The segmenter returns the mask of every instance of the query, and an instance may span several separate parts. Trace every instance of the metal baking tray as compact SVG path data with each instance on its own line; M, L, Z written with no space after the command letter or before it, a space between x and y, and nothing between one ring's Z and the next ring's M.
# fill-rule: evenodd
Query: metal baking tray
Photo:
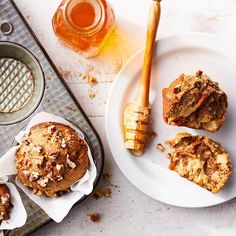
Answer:
M11 23L13 31L9 34L3 34L0 30L0 41L4 41L16 43L28 49L38 60L43 70L45 77L45 89L43 99L33 114L42 111L49 112L61 116L77 125L85 134L90 145L92 154L97 168L98 173L94 185L96 186L100 178L102 172L104 161L104 153L102 144L99 137L91 123L67 85L61 77L58 71L53 63L22 15L12 0L0 0L0 24L3 22ZM27 211L28 217L26 224L22 227L9 231L4 232L5 235L14 235L19 236L24 235L28 235L40 228L51 220L44 212L21 191L20 192L22 199ZM21 122L9 125L0 125L0 135L1 139L0 146L0 156L6 152L11 146L14 140L15 135L30 121L30 116ZM77 204L78 204L86 198L85 195Z

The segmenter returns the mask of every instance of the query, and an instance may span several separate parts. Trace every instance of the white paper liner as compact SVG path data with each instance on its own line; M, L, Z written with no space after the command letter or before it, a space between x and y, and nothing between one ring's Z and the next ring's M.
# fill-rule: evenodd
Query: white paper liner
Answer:
M1 230L11 230L20 227L24 225L27 219L27 214L23 204L19 193L14 185L14 184L7 182L8 180L8 178L4 176L5 177L0 178L0 184L7 184L5 185L9 188L11 197L11 201L13 205L13 207L10 212L10 219L8 220L3 220L0 226L0 236L2 232Z
M32 191L32 190L26 187L20 182L16 179L16 184L27 194L29 198L42 208L49 217L58 223L62 221L74 204L85 195L89 195L93 189L93 184L96 177L97 173L96 167L93 160L89 146L88 147L88 155L90 162L90 168L83 177L71 186L71 192L64 194L60 197L49 198L43 195L41 196L35 196ZM27 136L32 126L45 122L55 122L67 125L74 129L80 138L84 140L84 136L82 132L75 126L66 120L62 118L55 115L44 112L41 112L32 117L31 121L30 121L25 130L22 130L15 138L17 142L21 144L24 137ZM17 173L15 165L15 154L18 147L12 147L6 154L0 158L0 177L4 175L12 175Z

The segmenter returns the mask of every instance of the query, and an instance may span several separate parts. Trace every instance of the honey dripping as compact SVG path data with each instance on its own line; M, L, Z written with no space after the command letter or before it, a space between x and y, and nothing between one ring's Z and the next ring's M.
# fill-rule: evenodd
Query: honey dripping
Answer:
M101 50L112 31L114 27L115 22L115 18L113 10L110 4L103 0L64 0L58 8L52 20L53 28L56 35L62 40L74 49L78 51L86 57L91 57L97 55Z

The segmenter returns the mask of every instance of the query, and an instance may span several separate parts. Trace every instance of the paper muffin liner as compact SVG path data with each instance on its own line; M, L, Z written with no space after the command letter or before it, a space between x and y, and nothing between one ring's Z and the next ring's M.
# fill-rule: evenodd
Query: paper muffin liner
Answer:
M0 184L6 184L10 191L11 201L13 205L13 208L11 208L10 215L10 219L8 220L3 220L0 226L0 236L1 234L1 230L10 230L23 226L26 222L27 218L27 214L23 204L19 193L16 188L14 184L7 182L8 180L9 179L5 176L0 178Z
M97 174L96 166L94 164L90 149L87 143L88 149L88 155L90 163L90 168L81 179L80 179L71 186L71 192L66 193L59 197L49 198L43 195L39 196L34 196L32 189L25 187L21 182L16 179L15 181L18 186L27 194L29 198L42 208L49 217L58 223L61 222L68 213L74 204L79 200L85 195L89 195L93 190L93 184ZM46 122L55 122L67 125L68 126L75 130L79 138L85 141L83 133L74 125L68 121L62 118L55 115L44 112L41 112L32 117L32 118L25 129L21 131L16 135L15 139L20 145L24 137L28 135L31 127L38 124ZM5 155L0 158L0 177L7 175L13 175L17 173L15 161L16 150L20 147L18 146L16 147L12 147Z

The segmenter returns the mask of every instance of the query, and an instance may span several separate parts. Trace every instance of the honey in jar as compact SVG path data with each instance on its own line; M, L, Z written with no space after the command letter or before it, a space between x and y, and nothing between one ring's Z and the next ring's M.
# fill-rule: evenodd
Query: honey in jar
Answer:
M64 0L58 8L54 16L53 15L52 23L55 34L62 40L86 57L91 57L97 55L101 50L112 31L114 27L115 22L115 18L113 10L110 4L103 0Z

